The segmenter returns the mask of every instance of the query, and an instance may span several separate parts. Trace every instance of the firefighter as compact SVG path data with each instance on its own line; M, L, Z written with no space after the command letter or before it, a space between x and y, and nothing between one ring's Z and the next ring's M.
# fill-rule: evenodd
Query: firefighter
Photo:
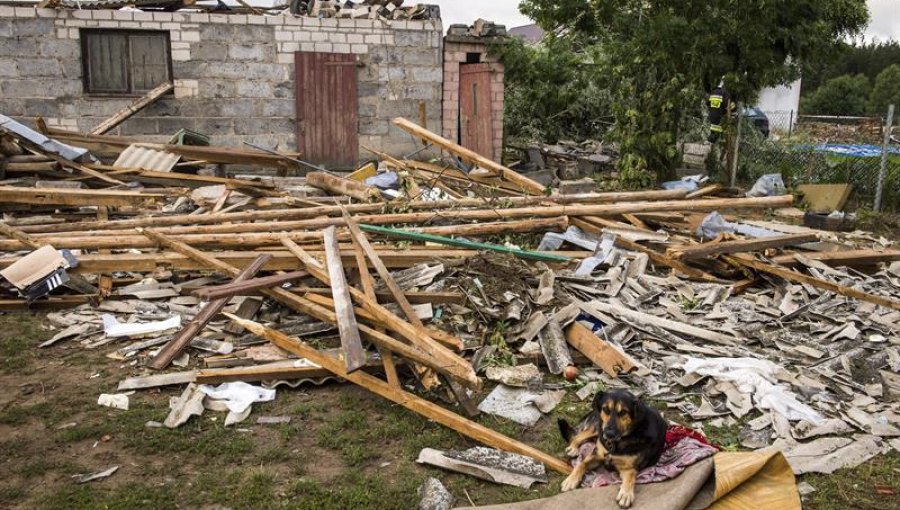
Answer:
M724 83L720 82L719 86L714 90L709 97L709 119L711 126L708 141L712 144L716 143L724 131L723 124L734 108L730 93L724 88Z

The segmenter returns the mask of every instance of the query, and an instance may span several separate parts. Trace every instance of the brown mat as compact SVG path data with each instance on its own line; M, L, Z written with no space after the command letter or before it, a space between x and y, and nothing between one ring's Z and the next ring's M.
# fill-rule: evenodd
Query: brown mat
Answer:
M784 457L778 452L762 452L732 453L724 452L690 467L676 479L664 482L636 486L636 499L631 510L754 510L764 508L768 510L801 510L800 499L793 473ZM589 508L593 510L620 510L615 502L618 486L595 489L582 489L543 499L511 504L477 507L482 510L569 510L573 508Z

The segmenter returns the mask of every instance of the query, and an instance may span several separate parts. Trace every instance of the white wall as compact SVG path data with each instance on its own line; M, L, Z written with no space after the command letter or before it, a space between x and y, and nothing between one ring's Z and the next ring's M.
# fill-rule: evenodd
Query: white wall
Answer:
M788 132L792 127L791 122L796 123L799 110L801 87L801 80L798 80L788 85L763 89L760 93L759 99L756 106L760 109L767 113L772 131Z

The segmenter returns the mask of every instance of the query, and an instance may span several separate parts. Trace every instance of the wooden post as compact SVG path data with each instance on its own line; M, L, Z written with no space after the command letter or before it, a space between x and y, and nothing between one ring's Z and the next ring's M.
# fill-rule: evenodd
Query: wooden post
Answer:
M329 227L325 232L324 242L326 257L326 263L330 279L336 314L338 319L338 328L347 372L353 372L366 364L366 355L359 335L358 326L354 312L338 245L335 227Z
M172 90L175 86L170 82L166 82L151 90L145 95L124 108L103 122L89 133L93 135L100 135L104 134L129 118L136 113L154 102L162 96Z

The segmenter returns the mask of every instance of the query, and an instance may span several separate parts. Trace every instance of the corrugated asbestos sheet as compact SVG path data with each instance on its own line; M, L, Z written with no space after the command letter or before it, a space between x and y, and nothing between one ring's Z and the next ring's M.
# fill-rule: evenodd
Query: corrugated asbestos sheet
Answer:
M113 165L118 168L139 168L145 170L164 172L170 172L179 161L181 156L175 154L155 149L143 147L138 145L131 145L123 151Z

